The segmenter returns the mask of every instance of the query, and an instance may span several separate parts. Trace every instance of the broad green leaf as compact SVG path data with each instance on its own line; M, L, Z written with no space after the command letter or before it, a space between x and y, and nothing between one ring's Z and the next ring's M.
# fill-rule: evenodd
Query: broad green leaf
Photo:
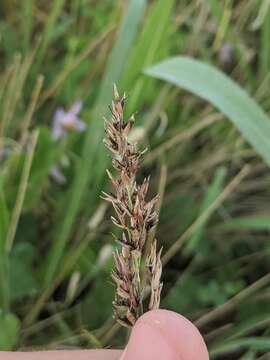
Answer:
M13 350L18 340L18 338L20 327L20 323L18 319L14 314L10 313L6 314L2 313L0 313L0 350L4 351L8 351Z
M33 273L32 265L35 256L34 251L34 247L27 243L22 243L15 245L9 259L10 265L10 300L13 301L21 300L25 297L35 295L38 289L38 286Z
M107 276L96 279L95 284L91 291L84 301L82 303L80 308L81 310L81 316L84 326L91 329L97 328L103 324L106 320L112 316L112 302L114 295L114 290L113 286L108 285L106 292L106 296L104 296L104 282L106 282L108 274ZM95 308L94 312L91 310ZM97 307L96 304L100 304Z
M2 251L1 250L0 257L0 310L1 312L1 308L5 312L9 310L10 300L9 276L9 259L6 253ZM1 318L1 314L0 312L0 316ZM1 326L0 329L1 331Z
M238 129L244 137L262 157L269 166L270 164L270 121L268 116L258 104L236 83L220 71L213 67L200 61L185 57L180 57L171 58L153 66L145 71L146 74L172 83L190 91L208 101L225 114Z
M196 309L198 311L202 310L204 305L201 300L198 296L198 293L202 286L201 279L197 276L193 276L191 272L186 272L184 276L179 277L176 282L171 288L166 296L162 301L162 306L170 310L183 313L187 316L192 313L192 309ZM192 299L192 302L189 300Z

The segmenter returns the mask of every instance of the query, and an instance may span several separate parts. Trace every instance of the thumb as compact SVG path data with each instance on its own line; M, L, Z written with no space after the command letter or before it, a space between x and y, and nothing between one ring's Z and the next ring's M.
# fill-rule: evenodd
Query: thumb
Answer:
M133 329L127 346L120 360L147 360L151 359L156 360L209 360L207 349L203 339L196 327L188 320L179 314L166 310L155 310L145 314L138 320Z

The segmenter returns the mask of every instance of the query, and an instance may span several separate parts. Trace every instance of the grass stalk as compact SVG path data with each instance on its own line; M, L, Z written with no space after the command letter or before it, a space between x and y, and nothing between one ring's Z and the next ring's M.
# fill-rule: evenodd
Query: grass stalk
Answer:
M20 216L23 208L23 204L27 189L28 182L32 163L37 142L39 133L38 131L34 131L30 139L29 150L26 156L20 183L18 190L14 208L12 213L10 222L5 246L5 250L8 254L11 250L13 245L16 232Z

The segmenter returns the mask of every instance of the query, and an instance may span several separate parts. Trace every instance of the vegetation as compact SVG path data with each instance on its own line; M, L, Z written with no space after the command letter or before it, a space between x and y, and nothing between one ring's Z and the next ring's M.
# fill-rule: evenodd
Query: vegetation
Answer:
M80 0L66 1L2 0L0 4L1 77L0 92L0 349L57 348L124 346L127 330L119 328L112 316L114 289L109 276L113 265L112 253L116 246L110 234L113 229L110 219L111 208L100 197L102 190L111 191L106 172L111 160L102 144L104 133L103 116L107 115L114 82L128 97L126 118L135 112L136 122L131 134L141 148L148 147L139 175L139 183L151 173L150 198L158 191L160 200L156 209L160 218L156 236L163 249L163 287L161 306L180 312L195 322L206 339L212 359L267 359L270 354L269 256L270 208L270 116L269 88L270 78L270 4L268 0L203 0L110 1Z

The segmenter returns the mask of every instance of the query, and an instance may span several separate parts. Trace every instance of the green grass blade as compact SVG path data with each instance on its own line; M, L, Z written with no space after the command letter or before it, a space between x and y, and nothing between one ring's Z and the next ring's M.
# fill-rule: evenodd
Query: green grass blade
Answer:
M51 10L42 36L42 40L39 51L37 56L36 63L35 65L38 67L43 59L44 56L52 38L54 34L54 30L55 24L57 20L60 15L63 8L66 0L54 0L51 4Z
M211 103L227 116L238 129L244 137L262 157L269 166L270 164L270 123L269 118L260 106L237 84L223 73L212 66L187 57L173 57L162 62L147 69L145 73L150 76L168 81L185 89L203 98Z
M123 87L127 88L131 86L143 68L150 65L154 60L159 47L166 32L170 18L171 12L174 2L174 0L168 0L165 7L163 0L160 0L153 4L150 10L148 18L147 18L139 40L137 45L134 49L132 54L127 73L123 82Z
M175 0L166 0L166 7L163 0L160 0L153 3L152 7L149 9L149 13L136 47L134 48L126 75L121 85L127 92L132 92L132 96L127 105L127 112L134 112L146 98L147 94L151 93L151 86L153 86L153 81L142 76L142 69L167 56L169 40L169 36L171 32L171 15Z
M270 217L250 216L248 217L241 217L229 220L224 223L224 224L216 226L215 229L220 231L227 230L227 231L234 230L238 231L241 230L270 230Z
M0 254L5 248L5 241L8 228L9 221L10 215L8 210L3 192L1 188L0 189L0 215L1 213L0 220Z
M121 26L117 40L108 60L101 86L100 92L94 111L93 115L97 122L92 122L89 130L87 134L82 156L84 160L83 163L86 166L85 173L89 172L89 165L91 161L95 163L95 175L93 179L96 185L94 193L99 195L108 161L108 157L104 148L100 149L100 146L104 132L102 116L107 113L108 105L111 101L113 84L120 82L126 68L127 60L130 54L138 32L140 23L143 17L146 5L146 0L141 0L137 1L131 0L126 16ZM91 154L92 158L88 156Z
M12 214L9 216L2 197L0 199L1 202L0 207L2 220L0 222L1 227L0 232L1 230L0 249L0 306L6 313L9 308L10 297L9 290L9 254L12 248L21 212L22 212L23 204L25 197L31 167L38 137L38 131L35 131L31 139L32 140L31 147L26 157L20 183L17 194L16 201ZM9 224L6 223L8 222L10 216Z
M29 51L31 36L32 31L33 27L34 17L34 0L25 0L23 7L23 15L21 19L21 23L23 34L23 49L26 54L28 50Z
M8 270L8 257L5 251L6 234L7 234L10 215L6 203L3 191L1 181L0 184L0 309L7 313L9 306L9 284L8 277L9 279Z
M216 199L218 197L222 190L222 186L223 186L226 174L226 169L223 167L221 167L216 171L213 182L210 184L207 190L204 198L200 207L198 216L202 214ZM209 218L207 218L198 228L194 234L189 240L186 245L185 252L188 254L193 251L195 251L202 237Z
M268 8L265 17L262 27L261 32L261 47L259 55L260 61L260 67L261 79L263 80L270 70L270 43L269 39L270 35L270 8Z
M64 219L62 223L54 244L49 254L46 269L45 282L45 286L49 286L55 274L67 242L76 217L80 208L81 200L89 182L91 176L99 178L96 173L100 170L99 164L102 163L102 171L104 168L103 157L97 161L96 152L101 143L103 132L103 122L102 117L110 101L113 83L119 81L122 74L132 45L136 37L140 22L144 14L145 0L132 0L129 5L126 16L121 26L117 40L108 61L108 63L101 87L96 106L93 115L93 120L89 126L86 136L82 151L82 157L78 164L76 174L69 198L68 207L65 203L65 213L62 218Z
M253 349L251 350L269 351L270 349L270 339L266 337L249 337L251 338L246 338L229 341L215 347L211 350L210 348L210 354L211 358L214 358L221 355L231 353L240 350L244 348Z
M36 130L31 138L31 147L26 157L20 183L17 194L16 201L11 217L5 245L5 249L8 254L11 251L13 244L16 232L19 219L23 208L23 204L27 189L28 181L30 173L32 163L34 156L36 146L39 132Z
M14 348L18 341L19 335L20 326L20 322L16 315L12 313L8 313L4 314L0 312L0 328L5 330L0 332L0 351L9 351L14 350Z
M100 110L103 112L107 105L111 97L113 84L119 82L126 67L127 62L127 58L129 54L138 31L139 26L143 16L146 4L146 0L138 0L136 1L132 0L127 11L127 14L122 24L117 40L108 60L108 62L105 71L105 75L101 85L101 89L98 100L96 112L100 115ZM103 129L103 123L101 128Z
M264 325L268 325L270 322L270 316L269 312L264 312L264 313L257 316L251 316L251 318L246 319L243 321L239 323L235 323L233 327L226 332L224 333L223 338L224 341L235 339L241 337L243 337L256 330L263 327Z

